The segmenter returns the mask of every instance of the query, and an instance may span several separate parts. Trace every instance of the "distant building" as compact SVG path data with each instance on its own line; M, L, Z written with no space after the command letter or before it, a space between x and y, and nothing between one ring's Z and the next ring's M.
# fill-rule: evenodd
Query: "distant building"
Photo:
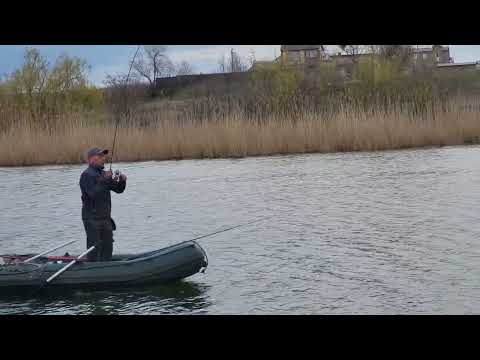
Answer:
M450 56L450 51L448 46L434 45L432 47L424 48L418 48L414 47L412 54L412 62L418 64L424 64L430 66L440 64L451 63L454 61Z
M174 94L184 88L190 88L194 92L199 94L208 93L214 93L223 94L236 91L247 87L252 71L268 68L272 64L278 63L285 67L298 67L305 72L305 80L313 86L318 83L324 83L326 78L329 84L345 84L346 81L350 81L357 65L372 60L372 52L363 52L353 55L342 52L332 53L326 52L323 45L281 45L281 56L272 61L255 61L248 72L190 75L156 79L156 86L158 91L167 95ZM430 47L412 47L411 59L404 68L405 72L412 74L424 71L434 71L440 74L467 74L480 71L480 62L455 63L450 55L450 50L448 46L434 45Z
M426 47L422 48L414 47L412 50L411 65L407 70L415 72L429 71L436 70L439 64L452 64L453 60L450 54L449 46L434 45L431 47Z
M324 63L334 63L337 73L345 78L350 77L356 64L371 59L372 52L361 52L355 55L342 52L332 53L327 53L323 45L282 45L280 59L282 66L299 66L314 69L316 65ZM453 71L457 72L466 70L479 69L477 63L455 64L450 54L450 50L448 46L436 45L429 47L412 47L410 64L405 67L405 72L432 70L441 69L442 72L449 72Z
M350 62L354 59L369 57L372 53L363 52L353 55L340 52L333 54L327 54L323 45L281 45L281 60L283 65L305 65L335 60L339 63L345 64ZM452 63L453 61L450 55L450 51L448 46L435 45L431 47L418 48L412 47L412 62L431 66L442 63Z
M323 45L281 45L281 61L282 65L288 66L297 65L311 65L325 60L325 53Z

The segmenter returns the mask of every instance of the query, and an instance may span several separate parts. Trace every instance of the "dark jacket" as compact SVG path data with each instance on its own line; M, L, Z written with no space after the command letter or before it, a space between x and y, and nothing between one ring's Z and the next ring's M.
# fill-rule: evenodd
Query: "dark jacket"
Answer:
M126 181L115 181L111 178L106 178L103 176L104 170L89 166L82 174L80 178L80 186L82 194L82 200L83 204L82 211L82 219L86 220L93 219L110 219L111 213L111 199L110 190L121 194L125 189L126 185Z

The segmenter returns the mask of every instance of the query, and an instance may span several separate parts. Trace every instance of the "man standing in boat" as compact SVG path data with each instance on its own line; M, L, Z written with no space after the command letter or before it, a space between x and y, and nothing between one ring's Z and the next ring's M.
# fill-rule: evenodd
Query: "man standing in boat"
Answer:
M82 217L87 237L87 249L92 246L96 246L95 250L88 254L88 261L111 261L113 250L113 232L115 229L115 224L111 218L111 197L110 190L119 193L123 193L126 187L126 176L123 174L119 174L113 177L112 171L105 171L104 167L108 150L104 150L97 148L93 148L88 153L88 167L82 174L80 178L80 186L82 194Z

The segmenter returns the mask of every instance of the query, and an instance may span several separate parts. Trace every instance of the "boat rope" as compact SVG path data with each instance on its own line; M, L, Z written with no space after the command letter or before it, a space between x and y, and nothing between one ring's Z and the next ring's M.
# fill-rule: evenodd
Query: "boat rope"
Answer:
M127 77L125 81L125 92L124 96L125 100L125 109L124 109L125 120L127 123L129 113L128 108L128 101L127 97L128 83L133 65L136 57L140 49L140 45L139 45L130 64L129 73L128 71ZM114 159L117 134L118 127L120 116L117 116L115 124L115 128L113 140L111 156L110 161L110 171L112 170L112 166Z

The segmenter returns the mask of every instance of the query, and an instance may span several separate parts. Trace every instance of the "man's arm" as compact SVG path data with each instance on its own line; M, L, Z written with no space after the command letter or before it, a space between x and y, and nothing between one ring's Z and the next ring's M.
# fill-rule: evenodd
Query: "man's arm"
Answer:
M94 199L101 193L109 189L107 186L111 180L111 179L101 177L99 178L84 173L81 177L80 182L80 186L83 191L87 194L89 198Z

